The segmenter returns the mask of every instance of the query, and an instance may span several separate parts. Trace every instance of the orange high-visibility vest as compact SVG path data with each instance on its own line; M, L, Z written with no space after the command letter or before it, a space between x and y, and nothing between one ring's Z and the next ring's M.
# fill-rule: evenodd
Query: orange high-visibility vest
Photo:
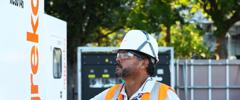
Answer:
M143 100L165 100L167 95L167 91L170 89L172 89L167 85L162 83L156 82L151 92L152 93L144 93L141 97L140 99ZM122 84L116 84L116 85L110 88L105 97L105 100L123 100L123 96L120 94L121 90L121 88Z

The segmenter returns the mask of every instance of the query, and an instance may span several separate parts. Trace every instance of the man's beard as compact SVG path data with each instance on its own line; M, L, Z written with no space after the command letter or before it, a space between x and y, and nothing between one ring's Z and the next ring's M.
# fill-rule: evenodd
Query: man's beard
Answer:
M115 75L118 77L122 77L123 78L127 77L130 73L128 69L127 68L123 68L121 64L119 63L117 63L116 66L115 71Z

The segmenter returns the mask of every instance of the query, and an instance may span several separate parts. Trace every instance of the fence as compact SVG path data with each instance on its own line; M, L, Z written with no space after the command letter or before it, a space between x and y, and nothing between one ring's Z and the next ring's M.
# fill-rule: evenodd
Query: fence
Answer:
M240 100L240 60L177 60L176 63L176 87L176 91L178 94L181 100Z

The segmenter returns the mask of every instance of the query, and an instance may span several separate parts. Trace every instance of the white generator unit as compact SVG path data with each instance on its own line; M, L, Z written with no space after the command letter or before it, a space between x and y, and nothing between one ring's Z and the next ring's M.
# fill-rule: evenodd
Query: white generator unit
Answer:
M66 22L50 16L44 13L44 0L0 0L0 14L1 12L0 21L0 57L0 100L67 100L67 63L66 52L67 54L66 41L67 29Z

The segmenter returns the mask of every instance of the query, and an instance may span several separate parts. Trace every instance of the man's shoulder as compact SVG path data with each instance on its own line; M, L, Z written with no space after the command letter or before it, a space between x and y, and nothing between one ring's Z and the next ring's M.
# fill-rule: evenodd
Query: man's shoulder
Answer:
M164 83L161 81L156 77L152 77L154 84L158 84L166 86L171 87L171 86L165 83Z
M151 85L148 85L152 87L153 90L155 89L159 90L160 88L163 88L164 90L171 90L174 91L171 86L158 80L156 77L152 77L152 81L150 82ZM151 85L152 85L152 86Z
M106 89L105 90L98 94L94 97L89 100L102 100L100 99L105 98L108 92L113 90L114 88L114 90L120 87L122 85L120 84L116 84Z

